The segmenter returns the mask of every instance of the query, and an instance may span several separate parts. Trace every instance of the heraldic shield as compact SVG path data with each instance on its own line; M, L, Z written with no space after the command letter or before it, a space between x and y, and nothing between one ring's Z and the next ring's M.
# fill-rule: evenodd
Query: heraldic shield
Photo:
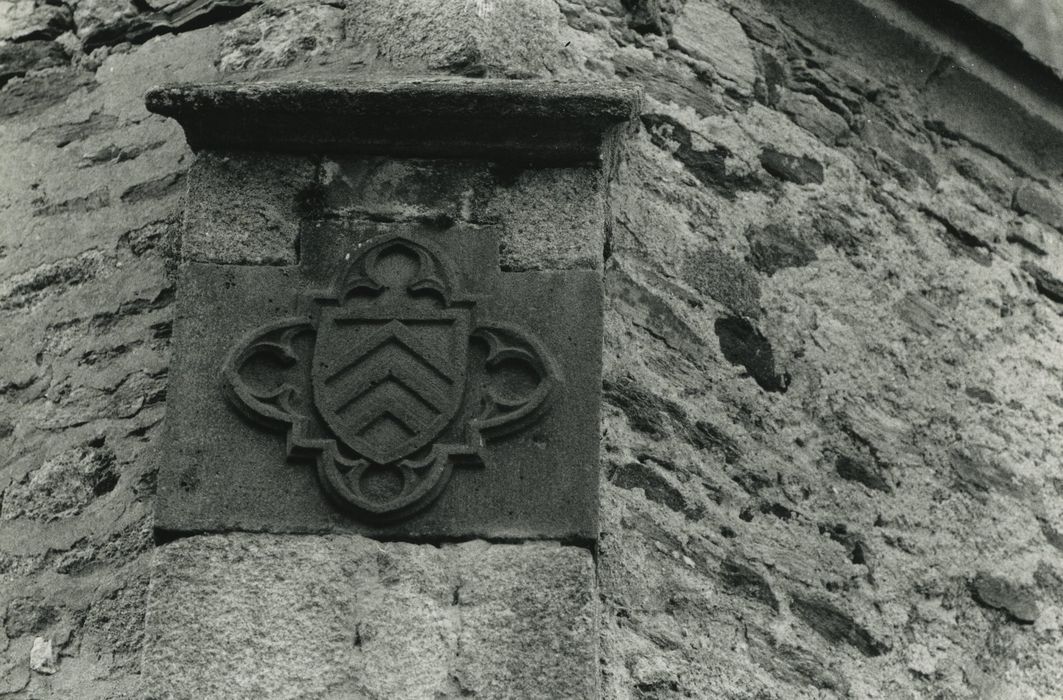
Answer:
M463 293L452 263L429 243L391 234L363 243L329 289L304 293L301 304L306 314L270 322L254 330L228 354L223 371L224 387L232 403L245 415L267 427L286 429L288 457L315 460L322 488L355 515L371 521L392 521L407 517L429 505L443 490L455 465L483 465L485 441L531 424L545 412L560 379L556 366L537 338L513 325L478 318L479 297ZM497 392L488 383L470 388L470 345L478 341L484 350L480 375L515 366L531 380L523 393ZM272 379L264 381L255 368L266 364L277 369Z

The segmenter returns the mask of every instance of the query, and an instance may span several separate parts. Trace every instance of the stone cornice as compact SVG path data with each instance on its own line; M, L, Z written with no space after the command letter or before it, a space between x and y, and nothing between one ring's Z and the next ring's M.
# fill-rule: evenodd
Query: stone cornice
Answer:
M365 82L267 82L236 84L180 84L151 89L145 98L149 111L175 118L183 127L192 149L241 149L304 152L343 152L418 157L470 158L537 163L598 161L610 133L638 114L640 90L617 83L581 83L535 80L442 79Z

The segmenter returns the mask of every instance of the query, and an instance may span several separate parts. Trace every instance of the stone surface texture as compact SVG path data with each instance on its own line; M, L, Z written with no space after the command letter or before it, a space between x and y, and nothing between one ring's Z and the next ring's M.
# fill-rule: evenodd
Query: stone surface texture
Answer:
M263 698L400 698L433 700L442 697L539 698L589 698L597 695L597 645L593 559L586 549L548 544L502 545L474 542L442 546L383 543L356 536L285 536L236 534L187 538L157 549L153 566L144 664L148 698L252 700Z
M498 226L500 230L499 264L507 271L585 269L600 269L604 260L606 221L606 187L602 172L596 167L511 169L484 163L413 159L323 158L317 183L321 195L320 216L398 222L435 222L448 226L457 223Z
M1063 696L1063 450L1059 437L1063 416L1063 234L1051 223L1063 190L1059 109L1024 107L975 62L952 63L939 42L918 43L848 0L631 0L559 0L554 78L622 80L647 90L641 123L611 189L605 268L607 299L599 578L603 698L1046 698ZM207 13L193 26L152 36L122 33L122 17L146 5L84 0L59 4L21 0L0 8L4 41L58 41L69 59L10 78L0 90L0 479L5 502L0 528L0 696L15 698L143 698L139 674L159 426L164 411L173 287L168 275L191 156L178 125L144 111L143 92L163 82L261 76L410 74L371 39L317 31L322 22L346 22L360 3L261 4L243 14ZM795 181L763 167L765 151L796 158ZM40 658L50 641L56 673L41 673ZM722 16L728 19L699 30L700 17ZM119 31L89 35L100 22Z
M488 0L425 3L421 0L364 0L351 4L346 24L347 34L354 43L374 44L377 56L399 70L415 72L438 70L475 77L548 77L563 47L561 36L562 18L553 0L523 0L519 2Z
M306 192L314 187L318 164L311 158L292 155L209 151L199 155L189 173L183 234L181 238L181 259L185 261L231 264L277 265L294 264L298 261L299 209Z

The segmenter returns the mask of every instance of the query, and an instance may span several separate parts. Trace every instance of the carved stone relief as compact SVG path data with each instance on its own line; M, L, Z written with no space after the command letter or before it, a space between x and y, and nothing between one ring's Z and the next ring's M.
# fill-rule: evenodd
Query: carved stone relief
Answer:
M422 225L319 222L305 226L302 259L299 266L184 265L175 334L175 370L167 463L160 478L159 528L178 531L244 528L278 531L349 530L395 537L470 536L593 538L596 534L598 412L600 364L600 272L588 270L501 272L498 263L498 231L490 227L454 227L443 232Z
M639 90L619 84L536 80L408 80L175 85L153 89L145 98L149 110L178 119L199 159L191 174L176 307L165 447L159 476L156 525L163 537L190 532L354 532L384 539L422 540L538 538L587 543L597 539L602 326L602 252L606 246L605 186L616 166L622 132L639 110Z
M224 363L222 383L235 407L268 429L285 431L287 456L314 462L322 489L360 520L397 521L427 506L445 488L454 466L483 467L485 441L525 428L538 421L562 379L547 351L531 333L517 325L480 317L476 298L459 287L452 262L432 244L397 235L386 235L367 241L329 289L308 291L299 301L303 314L271 321L255 329L234 348ZM483 375L504 380L498 387L486 382L475 392L467 391L470 343L480 341L486 346ZM270 380L253 369L263 359L284 369ZM464 402L479 401L472 419L456 419Z

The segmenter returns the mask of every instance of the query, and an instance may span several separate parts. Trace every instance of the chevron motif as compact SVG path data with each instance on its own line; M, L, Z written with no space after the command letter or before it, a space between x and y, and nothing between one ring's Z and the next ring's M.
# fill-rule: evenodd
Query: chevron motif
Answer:
M355 450L378 463L389 463L406 456L436 436L452 415L462 392L448 370L450 361L425 344L400 320L391 320L344 356L350 360L324 374L318 384L318 405L328 425Z
M314 460L322 488L354 516L373 522L390 522L411 516L429 505L444 490L454 468L482 465L485 441L496 440L539 421L561 379L555 364L539 341L524 328L483 318L476 307L484 297L461 288L453 262L429 240L414 240L398 234L386 234L361 244L353 260L339 271L330 287L301 292L301 315L270 320L252 331L232 348L223 368L224 391L239 411L269 430L285 430L289 458ZM519 395L489 386L484 377L503 374L507 363L515 362L533 377L534 387ZM245 371L258 356L283 367L282 381L262 387ZM478 385L469 390L469 363L475 358ZM474 343L478 353L486 347L486 357L469 353Z

